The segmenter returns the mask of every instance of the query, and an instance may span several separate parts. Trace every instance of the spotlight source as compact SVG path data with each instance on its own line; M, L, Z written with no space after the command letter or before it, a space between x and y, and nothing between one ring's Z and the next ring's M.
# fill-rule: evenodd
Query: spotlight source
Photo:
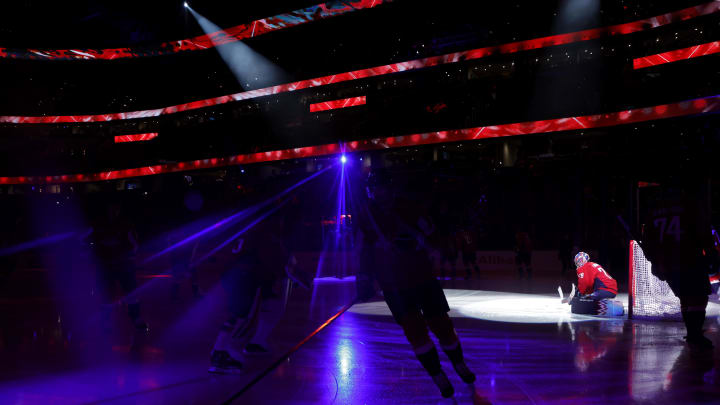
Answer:
M340 160L342 164L345 164L347 161L347 157L345 155L341 155Z
M183 4L185 8L189 8L189 6L188 2L184 2L184 4Z

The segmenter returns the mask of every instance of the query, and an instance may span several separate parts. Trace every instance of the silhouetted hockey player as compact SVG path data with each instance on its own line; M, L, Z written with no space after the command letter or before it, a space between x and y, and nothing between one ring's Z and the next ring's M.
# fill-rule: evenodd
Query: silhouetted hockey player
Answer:
M709 275L717 265L717 251L714 247L710 223L707 190L701 179L687 173L683 177L674 179L663 186L658 197L650 199L649 207L643 216L643 251L652 264L652 271L659 279L667 281L674 294L680 299L682 317L687 331L686 341L691 346L705 348L713 348L712 342L703 335L703 328L708 297L711 292Z
M531 279L532 275L532 242L528 233L524 231L518 231L516 234L516 264L519 278L523 278L524 272L527 279Z
M458 249L462 256L462 261L466 271L466 279L471 279L473 268L479 276L480 272L476 257L476 250L477 250L475 233L466 225L459 230L456 235Z
M227 293L230 316L221 328L211 354L211 364L209 371L213 373L239 373L242 369L242 363L235 348L241 349L245 356L269 355L268 338L284 313L283 286L289 275L297 276L291 278L305 281L297 283L307 288L311 283L294 268L296 262L288 250L284 240L284 214L276 211L279 207L274 207L271 214L238 239L234 245L232 251L234 258L229 268L222 277L222 284Z
M97 282L102 293L103 303L101 314L104 329L109 329L112 309L112 299L115 283L119 284L124 294L128 295L136 289L137 285L134 260L134 256L138 249L137 237L134 228L122 212L122 208L120 202L108 202L104 214L96 223L90 236L98 262ZM140 304L138 298L126 298L128 314L137 330L144 331L148 329L147 325L140 316Z
M567 274L567 270L571 269L571 262L570 258L572 253L573 247L573 243L571 239L569 234L565 233L562 237L559 244L558 249L558 257L561 263L561 275L564 276Z
M197 252L198 241L172 250L169 254L171 269L172 280L171 291L171 298L175 300L179 299L179 293L181 281L189 277L194 298L201 298L198 282L198 272L197 267L192 264ZM182 241L185 236L178 229L170 232L167 238L168 248Z
M441 200L438 211L435 213L433 221L436 227L433 237L435 247L438 251L440 255L440 261L441 279L445 281L445 272L446 264L450 266L450 279L454 280L456 276L457 246L455 238L455 234L456 228L455 219L450 210L447 200Z
M395 192L399 186L393 183L391 176L386 170L372 172L368 179L367 190L369 202L362 212L360 226L363 236L360 257L360 272L357 277L358 297L361 301L369 299L374 295L374 280L378 281L388 306L396 322L401 326L419 361L432 378L444 397L453 396L454 389L442 369L437 351L428 333L428 328L437 336L443 349L464 382L471 383L475 381L475 376L465 364L459 340L448 314L449 308L444 292L433 275L432 266L418 221L422 216L415 201Z

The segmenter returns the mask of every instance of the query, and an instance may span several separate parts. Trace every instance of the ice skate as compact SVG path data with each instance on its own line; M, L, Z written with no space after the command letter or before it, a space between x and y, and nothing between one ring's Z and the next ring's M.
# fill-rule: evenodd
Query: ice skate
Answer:
M211 359L211 364L208 370L209 373L224 374L238 374L242 372L243 366L241 362L231 357L227 351L222 350L220 351L216 350L212 352Z
M431 376L433 381L436 385L440 391L442 396L445 398L451 398L454 394L454 389L447 376L442 370L438 375Z
M703 335L698 335L696 336L685 336L684 339L691 349L706 350L711 350L715 347L712 341Z
M248 356L265 356L271 353L269 349L265 346L260 344L254 343L248 343L243 350L243 353Z

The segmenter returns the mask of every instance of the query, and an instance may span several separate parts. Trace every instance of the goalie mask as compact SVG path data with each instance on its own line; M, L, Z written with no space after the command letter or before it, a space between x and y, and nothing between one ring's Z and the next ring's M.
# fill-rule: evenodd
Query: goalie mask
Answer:
M587 253L583 252L578 252L574 258L574 262L577 268L581 267L589 261L589 256Z

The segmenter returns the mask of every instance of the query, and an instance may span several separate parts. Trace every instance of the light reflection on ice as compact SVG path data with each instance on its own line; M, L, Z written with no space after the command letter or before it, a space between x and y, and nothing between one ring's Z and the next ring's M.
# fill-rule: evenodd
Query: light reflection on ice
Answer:
M450 316L455 317L465 317L504 322L531 323L556 323L586 321L599 319L595 317L571 314L569 305L561 303L557 295L544 295L500 292L452 289L446 289L445 293L451 309ZM385 315L390 316L390 312L384 301L357 304L350 309L351 312L372 315Z

